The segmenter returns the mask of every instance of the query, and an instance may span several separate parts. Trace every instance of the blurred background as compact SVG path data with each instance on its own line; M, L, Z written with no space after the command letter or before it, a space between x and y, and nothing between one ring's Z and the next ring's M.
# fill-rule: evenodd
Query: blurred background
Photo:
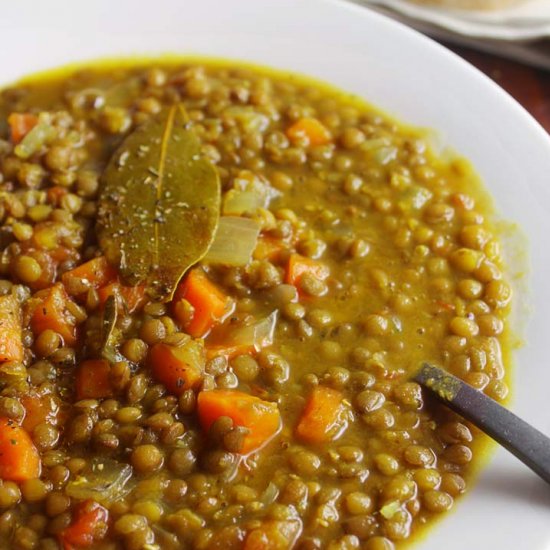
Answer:
M550 0L352 0L412 27L440 42L477 67L504 88L532 114L546 130L550 133Z

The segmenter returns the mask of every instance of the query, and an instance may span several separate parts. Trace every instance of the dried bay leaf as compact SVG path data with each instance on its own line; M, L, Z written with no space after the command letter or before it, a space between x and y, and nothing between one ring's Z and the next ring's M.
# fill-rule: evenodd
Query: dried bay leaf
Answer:
M214 237L219 218L221 194L219 178L215 167L200 155L200 141L192 131L186 128L186 115L182 107L175 105L157 119L146 122L127 137L111 159L102 177L97 228L99 245L110 263L117 266L125 283L130 285L145 284L150 295L156 299L170 299L178 282L186 270L205 255Z

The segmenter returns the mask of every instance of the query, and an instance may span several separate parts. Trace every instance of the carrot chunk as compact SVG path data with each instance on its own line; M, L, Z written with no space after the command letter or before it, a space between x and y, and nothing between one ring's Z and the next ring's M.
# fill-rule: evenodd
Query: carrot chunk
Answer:
M28 432L32 432L37 425L43 423L47 423L51 425L57 425L60 408L58 398L51 394L41 394L33 392L24 394L20 397L20 401L25 409L25 416L21 426Z
M66 345L71 346L76 343L77 330L76 321L67 308L71 302L62 284L58 283L50 288L38 292L32 300L35 304L30 323L32 331L37 335L47 329L50 329L58 333L63 339Z
M64 550L74 550L75 547L84 548L92 546L95 541L103 539L107 533L109 521L109 514L108 510L93 500L87 500L78 504L74 512L71 524L61 531L58 536L59 541Z
M184 330L193 337L203 337L212 327L220 322L229 310L230 300L218 287L209 280L205 272L201 269L193 269L178 286L175 293L173 302L174 306L174 313L181 323ZM186 300L193 308L190 320L181 318L177 305L182 300Z
M10 127L11 137L13 143L17 145L38 122L38 116L28 113L11 113L8 117L8 123Z
M326 279L330 273L328 266L318 261L294 253L290 255L287 266L285 278L285 282L294 286L298 285L300 280L304 274L308 273L320 280Z
M300 119L286 129L286 136L292 141L296 141L304 138L304 137L308 139L310 145L314 146L326 144L332 142L332 136L330 132L318 119L306 117Z
M11 361L22 361L24 357L24 349L22 339L22 314L20 305L15 296L10 295L0 297L0 362Z
M110 378L110 365L108 361L101 359L92 359L84 361L80 365L75 372L75 382L76 396L78 400L85 399L97 399L113 396L113 390Z
M145 288L143 285L132 286L132 287L123 285L116 281L108 284L97 290L100 304L102 307L109 296L118 294L124 301L128 313L132 313L139 309L144 304L147 299Z
M202 380L204 372L205 360L205 355L203 346L197 341L189 341L180 346L174 346L164 343L158 343L153 346L149 353L149 362L152 372L154 378L165 386L168 391L176 395L182 394L185 390L195 388Z
M67 195L69 191L66 187L55 185L56 186L49 187L46 192L47 199L48 203L55 207L58 207L62 198Z
M221 416L229 416L233 421L234 425L245 427L249 433L245 436L241 454L248 454L259 449L269 442L278 432L281 427L281 416L276 404L236 390L212 390L199 393L197 403L199 420L204 431L208 431L215 420Z
M266 521L260 526L250 531L245 540L243 550L291 550L299 536L302 528L300 521L296 520L279 521L275 520Z
M254 259L261 260L266 259L272 261L278 261L281 256L287 247L283 241L263 235L258 238L255 250L254 249L253 255Z
M348 409L343 400L343 395L339 391L322 386L317 386L313 390L309 398L303 411L295 432L297 437L306 442L314 444L319 444L329 442L338 438L347 427L348 423Z
M77 295L87 291L89 288L98 289L106 285L112 281L117 277L117 270L109 264L104 256L99 256L88 261L69 271L65 272L62 276L62 281L69 293Z
M26 430L10 419L1 416L0 421L0 479L14 481L18 482L39 477L41 472L41 463L39 454L30 437Z
M76 296L81 296L90 289L97 289L100 305L103 306L108 297L116 294L122 298L129 313L133 312L143 305L146 299L145 287L143 285L129 286L123 285L119 280L118 273L116 269L108 263L104 256L99 256L63 274L62 281L70 294Z

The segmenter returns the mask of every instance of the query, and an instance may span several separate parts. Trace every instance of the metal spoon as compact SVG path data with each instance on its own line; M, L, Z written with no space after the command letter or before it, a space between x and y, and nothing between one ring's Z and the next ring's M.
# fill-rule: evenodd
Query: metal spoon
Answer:
M536 429L492 399L456 377L435 366L425 363L412 378L420 384L439 400L490 436L514 455L548 483L550 483L550 438Z

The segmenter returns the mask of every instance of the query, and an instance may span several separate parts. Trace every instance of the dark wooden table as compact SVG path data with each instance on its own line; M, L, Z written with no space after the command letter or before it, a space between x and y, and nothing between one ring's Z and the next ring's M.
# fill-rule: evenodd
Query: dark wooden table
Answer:
M466 48L446 45L452 50L489 76L507 91L533 115L550 134L550 72L529 67L516 62Z

